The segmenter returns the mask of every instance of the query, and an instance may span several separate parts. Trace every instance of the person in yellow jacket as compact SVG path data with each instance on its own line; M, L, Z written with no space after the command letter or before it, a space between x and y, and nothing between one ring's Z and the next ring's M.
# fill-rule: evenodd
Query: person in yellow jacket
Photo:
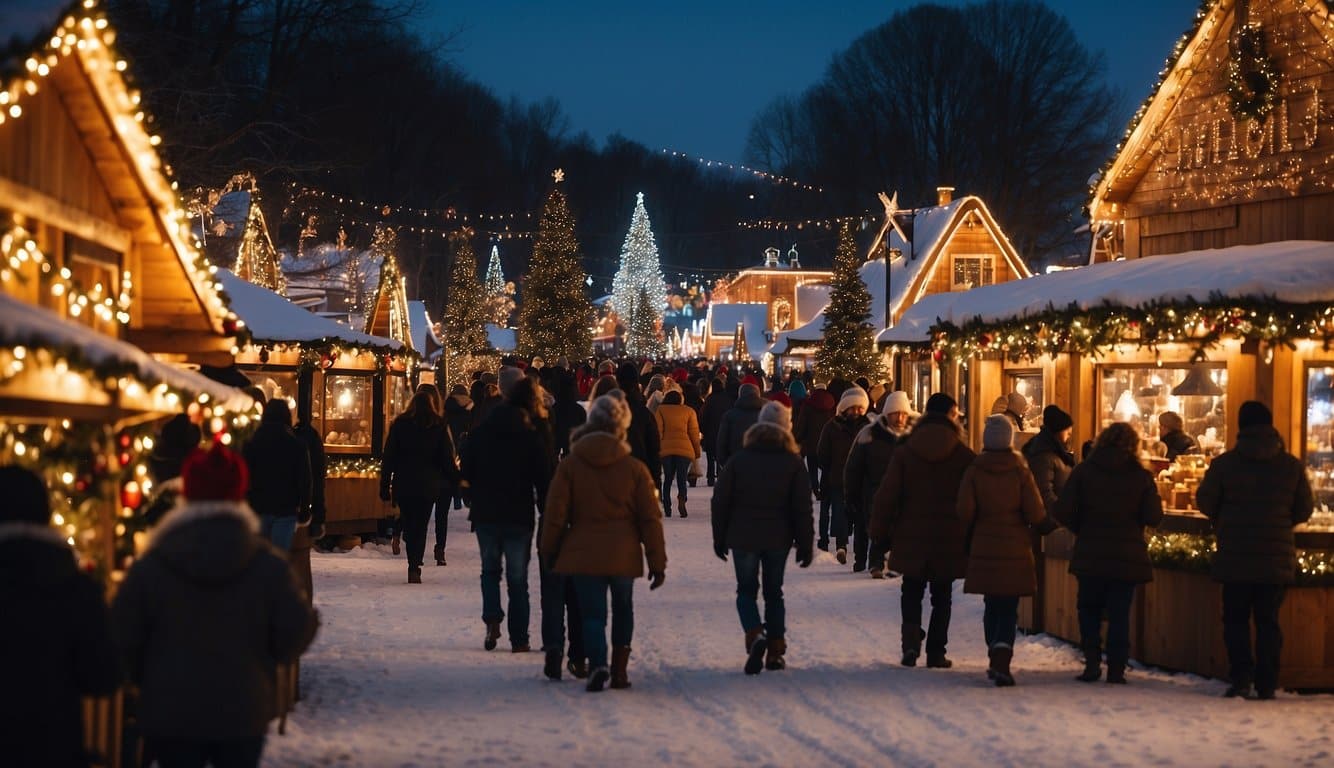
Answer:
M701 439L698 418L694 409L685 404L679 388L667 393L656 411L655 416L660 437L660 455L663 467L662 500L665 517L671 517L670 490L674 478L677 485L677 508L682 518L687 517L686 505L689 470L694 460L701 455Z

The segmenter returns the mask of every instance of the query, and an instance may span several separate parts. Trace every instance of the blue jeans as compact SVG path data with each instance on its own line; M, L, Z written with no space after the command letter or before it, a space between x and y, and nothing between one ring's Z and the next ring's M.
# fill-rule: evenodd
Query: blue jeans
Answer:
M733 562L737 581L736 606L743 630L749 631L762 626L756 597L760 594L762 574L764 603L764 626L768 639L781 639L785 637L785 607L783 595L783 583L785 567L791 549L785 548L780 550L753 551L737 549L732 550Z
M541 625L542 645L543 651L563 651L566 640L566 615L568 610L568 655L570 659L584 659L586 654L584 648L582 620L571 577L551 571L539 559L539 567L541 598Z
M608 610L607 595L610 589L612 618L611 627L612 646L631 646L634 625L633 608L633 592L634 578L584 575L569 575L574 584L583 624L583 638L590 668L607 667L608 653L606 630Z
M1130 609L1136 585L1128 582L1089 577L1078 577L1077 605L1078 619L1081 637L1081 645L1086 648L1095 648L1100 645L1102 616L1106 614L1108 626L1107 630L1106 649L1109 663L1124 663L1129 657L1129 625Z
M269 540L279 549L284 552L290 551L297 524L297 516L278 516L265 514L260 516L260 535Z
M529 639L528 629L530 612L527 576L532 547L533 528L521 525L478 523L475 528L481 555L481 587L483 603L482 619L487 622L499 621L507 616L501 607L500 584L503 557L503 569L507 586L509 606L508 625L509 638L512 646L528 645Z
M663 455L661 459L664 476L662 488L662 501L665 509L670 503L670 487L674 478L677 486L677 494L680 499L687 498L688 474L693 462L690 458L679 456L673 456Z
M984 611L983 618L985 642L988 648L1001 643L1012 648L1015 644L1019 597L995 596L986 595L984 599Z

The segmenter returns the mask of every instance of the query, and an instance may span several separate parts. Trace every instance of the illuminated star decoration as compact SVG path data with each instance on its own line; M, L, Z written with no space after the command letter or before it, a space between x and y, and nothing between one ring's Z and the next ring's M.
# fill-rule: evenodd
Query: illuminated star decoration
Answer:
M564 181L564 174L563 169L558 168L554 171L552 175L554 180L554 183L558 184Z

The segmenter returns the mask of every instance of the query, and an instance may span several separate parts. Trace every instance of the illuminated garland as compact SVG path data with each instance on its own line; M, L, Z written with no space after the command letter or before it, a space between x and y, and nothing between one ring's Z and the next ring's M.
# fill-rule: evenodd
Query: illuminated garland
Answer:
M1210 534L1171 533L1167 534L1153 534L1148 541L1148 553L1152 566L1166 570L1201 573L1209 573L1217 548L1216 538ZM1297 565L1296 586L1334 586L1334 551L1297 549Z
M761 219L757 220L742 220L735 223L738 228L747 230L756 229L785 231L823 228L831 231L844 224L852 224L858 229L863 229L871 220L871 214L867 213L862 215L840 217L824 219L784 220Z
M1231 110L1235 115L1262 122L1277 105L1279 98L1278 89L1280 77L1274 58L1268 54L1261 24L1247 24L1239 30L1237 40L1237 53L1228 63L1228 90Z
M0 237L0 282L23 281L25 265L31 263L39 268L52 296L64 300L69 316L78 318L85 311L92 312L105 322L117 322L125 326L130 322L131 292L132 285L131 274L127 269L121 276L121 291L114 298L102 284L98 283L90 290L85 291L77 281L73 280L69 268L62 268L53 274L53 266L28 232L20 226L14 225Z
M333 478L379 477L381 464L380 459L358 458L342 459L331 461L326 464L326 477Z
M749 174L755 177L783 186L789 186L813 192L823 193L823 187L819 187L786 177L746 166L746 165L714 160L690 155L691 154L663 148L660 153L676 158L694 160L700 165L707 168L717 167Z
M959 325L939 320L930 328L935 359L964 359L986 353L1002 353L1011 361L1028 360L1068 352L1097 357L1123 343L1156 351L1161 344L1182 343L1192 347L1192 362L1206 359L1206 351L1227 337L1251 340L1294 348L1297 339L1321 340L1326 350L1334 343L1334 304L1291 305L1269 300L1235 300L1214 294L1206 305L1191 302L1155 303L1129 308L1106 303L1086 310L1073 304L1062 310L1050 305L1046 311L1026 317L987 322L978 317Z

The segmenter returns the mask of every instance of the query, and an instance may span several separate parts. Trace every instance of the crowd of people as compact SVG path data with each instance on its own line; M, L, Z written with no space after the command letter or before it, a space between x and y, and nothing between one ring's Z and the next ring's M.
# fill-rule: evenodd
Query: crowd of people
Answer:
M1113 684L1125 684L1134 587L1153 578L1144 533L1164 515L1156 484L1139 460L1143 440L1129 424L1111 423L1086 447L1082 462L1071 451L1072 417L1052 404L1043 409L1041 429L1015 450L1024 406L1007 401L984 421L980 453L970 448L958 404L945 393L932 394L917 414L906 393L862 380L817 382L808 374L775 377L725 366L667 367L608 361L576 367L513 359L444 395L424 384L388 428L381 464L380 495L398 509L409 584L422 584L429 522L436 515L435 561L444 566L448 511L465 507L479 548L483 647L493 651L504 636L515 653L531 651L528 571L534 550L539 558L542 670L553 681L568 672L592 691L627 688L634 629L634 582L647 574L652 591L666 583L665 517L687 517L686 496L701 480L714 487L710 508L714 554L733 563L745 674L785 669L787 648L784 573L788 559L809 568L818 548L876 579L901 577L901 665L946 668L954 581L983 598L989 677L998 687L1012 686L1018 602L1036 591L1035 540L1063 526L1073 534L1084 683L1104 679ZM125 679L139 687L138 721L149 753L165 765L255 764L274 710L275 667L295 661L313 639L318 619L286 556L297 529L322 525L323 453L280 399L265 404L259 429L238 452L201 443L199 429L176 418L164 426L153 461L160 484L150 544L127 572L108 611L92 581L77 572L65 542L51 532L47 490L33 473L0 467L0 490L10 502L0 514L0 591L28 630L2 634L8 657L51 662L22 664L14 688L41 695L18 708L9 696L0 717L40 736L23 743L35 764L66 748L65 763L78 764L78 695L107 693ZM1214 460L1198 489L1198 505L1219 532L1213 576L1223 584L1223 629L1232 671L1227 696L1273 698L1278 684L1279 608L1297 569L1292 529L1312 514L1312 495L1301 462L1287 453L1264 404L1242 404L1235 448Z

